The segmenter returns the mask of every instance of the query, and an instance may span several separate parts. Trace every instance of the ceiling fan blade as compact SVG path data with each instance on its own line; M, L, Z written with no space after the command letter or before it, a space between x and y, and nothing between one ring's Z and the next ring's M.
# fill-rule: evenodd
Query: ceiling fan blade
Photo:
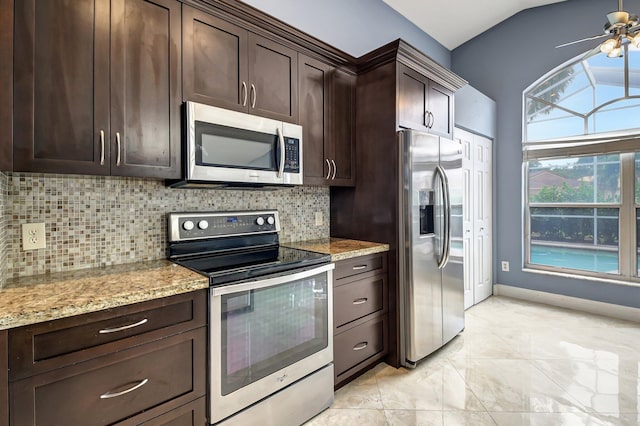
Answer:
M582 39L562 44L555 46L555 48L559 48L579 43L586 41L597 39L603 37L609 36L611 34L599 34L601 35L597 35Z

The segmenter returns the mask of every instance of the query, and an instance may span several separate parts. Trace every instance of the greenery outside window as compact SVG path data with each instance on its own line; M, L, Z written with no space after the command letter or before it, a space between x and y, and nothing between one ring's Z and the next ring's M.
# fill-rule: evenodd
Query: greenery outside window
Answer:
M619 279L631 282L640 281L640 156L640 125L640 51L627 45L624 57L611 59L594 50L553 70L524 91L523 143L524 187L524 267L575 274Z

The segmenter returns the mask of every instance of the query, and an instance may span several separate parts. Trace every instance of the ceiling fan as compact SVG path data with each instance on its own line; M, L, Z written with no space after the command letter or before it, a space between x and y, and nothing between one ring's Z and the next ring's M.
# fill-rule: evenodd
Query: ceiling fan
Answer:
M599 45L599 49L609 57L622 57L623 45L629 43L640 49L640 28L638 15L627 12L623 10L623 0L618 0L618 10L607 14L607 21L604 26L604 34L597 35L555 46L558 48L582 42L596 39L604 37L610 37Z

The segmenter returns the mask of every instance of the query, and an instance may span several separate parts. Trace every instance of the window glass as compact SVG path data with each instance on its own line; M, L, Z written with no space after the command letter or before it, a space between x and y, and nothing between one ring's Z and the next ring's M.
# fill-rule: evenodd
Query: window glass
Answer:
M529 163L529 203L616 203L620 202L620 155L610 155L594 156L537 161Z

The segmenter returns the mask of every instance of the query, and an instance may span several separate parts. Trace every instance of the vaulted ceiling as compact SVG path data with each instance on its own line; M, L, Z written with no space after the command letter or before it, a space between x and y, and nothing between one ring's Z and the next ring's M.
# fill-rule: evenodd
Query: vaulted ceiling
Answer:
M452 50L469 40L524 9L560 2L566 0L382 0L412 22L451 51Z

